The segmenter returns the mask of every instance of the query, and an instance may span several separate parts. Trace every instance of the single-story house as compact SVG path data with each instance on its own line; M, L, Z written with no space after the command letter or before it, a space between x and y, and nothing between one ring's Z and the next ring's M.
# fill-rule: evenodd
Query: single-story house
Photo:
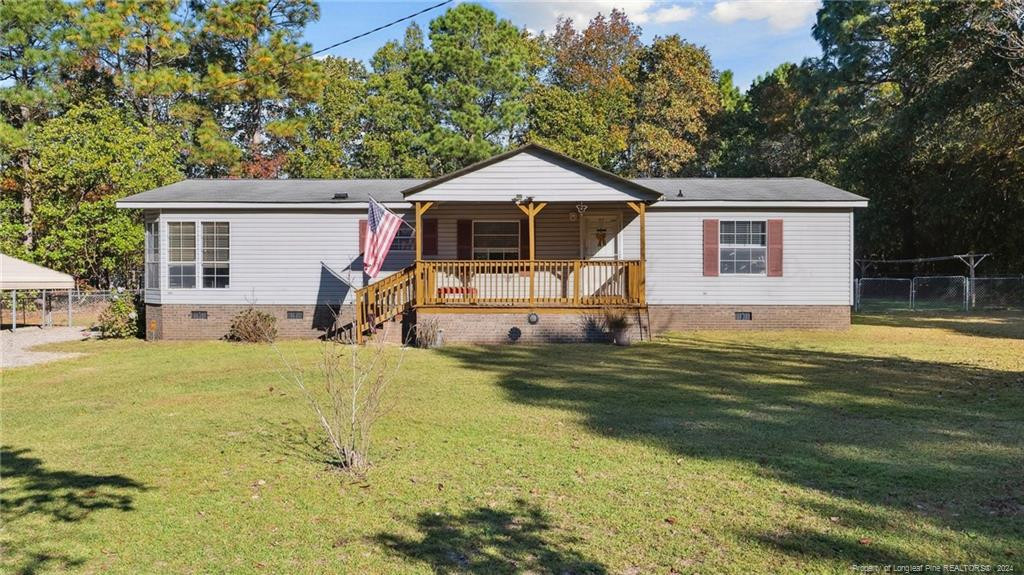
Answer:
M622 178L532 143L435 179L263 180L226 179L186 180L122 199L118 207L144 210L146 334L152 339L218 338L224 336L234 315L250 306L275 314L281 336L314 336L341 329L358 338L391 321L443 330L445 342L576 341L604 337L595 318L608 306L625 309L634 320L635 338L665 331L707 328L799 328L840 329L849 325L853 291L854 209L867 207L867 199L808 178ZM405 218L381 274L369 281L363 274L361 248L370 197Z

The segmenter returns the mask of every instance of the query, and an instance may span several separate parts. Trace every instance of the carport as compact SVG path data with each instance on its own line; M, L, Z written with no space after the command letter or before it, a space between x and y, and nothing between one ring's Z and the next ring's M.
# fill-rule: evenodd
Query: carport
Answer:
M72 326L72 311L71 307L72 291L75 287L74 278L70 275L31 263L0 253L0 293L12 291L12 330L17 327L17 296L19 290L41 291L42 295L44 319L46 313L47 293L53 291L67 291L67 325Z

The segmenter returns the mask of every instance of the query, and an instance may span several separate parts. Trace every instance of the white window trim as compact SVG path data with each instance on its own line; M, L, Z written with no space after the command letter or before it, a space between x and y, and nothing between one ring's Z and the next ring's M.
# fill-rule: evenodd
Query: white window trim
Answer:
M168 290L191 290L198 289L201 282L201 262L200 264L201 257L200 226L199 222L192 220L175 220L167 222L166 228L167 232L167 255L165 269L166 267L168 281L167 282ZM190 224L194 224L195 248L194 258L191 263L195 266L194 285L191 287L172 287L170 269L171 265L188 265L190 262L180 262L171 260L171 236L170 232L171 224Z
M233 254L231 230L233 226L229 220L208 220L206 221L200 221L197 227L197 258L199 262L197 269L197 289L222 290L227 290L231 289L231 282L233 263L231 259ZM228 253L229 257L227 261L216 261L215 264L228 264L228 286L221 288L213 287L209 288L203 287L203 266L206 262L203 252L203 231L202 226L207 223L212 224L224 223L228 225Z
M470 255L471 261L504 261L502 260L476 260L475 256L476 248L475 242L476 236L476 225L478 222L483 223L513 223L517 225L516 239L516 248L517 258L514 260L520 260L525 259L524 254L521 253L522 235L522 225L519 220L499 219L473 219L471 233L471 250Z
M163 252L161 242L162 236L160 219L150 221L146 221L144 227L144 290L160 290L162 287L163 268L161 256ZM153 264L156 268L156 286L150 287L150 268ZM151 259L154 255L156 259ZM155 251L153 244L155 242Z
M168 278L166 290L207 290L222 291L231 289L231 279L234 267L233 260L232 222L228 220L175 220L164 222L166 226L160 224L160 230L166 234L167 258L160 258L162 262L160 269L166 272ZM229 287L221 288L212 287L208 288L203 287L203 234L202 227L204 223L228 223L229 259L225 262L215 262L221 264L226 263L229 267ZM171 262L170 257L170 224L180 224L189 223L195 224L195 258L194 262L196 269L194 287L170 287L170 266L174 264L183 264L187 266L187 262ZM161 278L165 275L161 272Z
M768 261L768 226L767 219L730 219L728 220L720 220L717 233L719 238L718 255L719 275L731 277L767 277ZM721 272L722 254L723 250L728 249L754 249L765 249L765 270L762 272ZM721 242L722 228L722 223L763 223L765 227L765 246L753 244L725 244Z

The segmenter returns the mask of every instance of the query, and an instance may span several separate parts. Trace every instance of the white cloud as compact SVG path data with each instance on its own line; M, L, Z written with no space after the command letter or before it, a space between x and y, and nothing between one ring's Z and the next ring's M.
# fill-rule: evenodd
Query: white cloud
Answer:
M673 5L669 7L656 10L651 17L654 22L663 24L668 23L680 22L688 20L694 16L695 12L694 8L687 8L677 5Z
M584 28L590 20L600 13L607 16L614 9L618 9L626 13L632 22L638 24L654 23L664 24L688 20L695 15L695 10L675 4L667 6L654 0L567 0L545 1L519 0L491 0L490 4L498 8L501 16L508 18L516 24L533 32L544 31L549 33L553 31L558 18L563 17L572 19L577 29Z
M772 29L779 32L793 29L806 25L819 8L820 2L816 0L724 0L715 3L710 16L718 22L727 23L732 23L742 20L767 20Z

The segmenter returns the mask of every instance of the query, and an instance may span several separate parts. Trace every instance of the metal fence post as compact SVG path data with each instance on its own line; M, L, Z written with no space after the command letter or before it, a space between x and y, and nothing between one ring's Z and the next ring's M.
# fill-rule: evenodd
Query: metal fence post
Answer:
M916 283L917 277L911 279L910 286L910 292L909 296L910 310L913 311L915 310L915 299Z
M72 289L69 288L67 291L67 326L70 327L72 326Z
M12 332L16 330L17 326L17 290L12 290Z

